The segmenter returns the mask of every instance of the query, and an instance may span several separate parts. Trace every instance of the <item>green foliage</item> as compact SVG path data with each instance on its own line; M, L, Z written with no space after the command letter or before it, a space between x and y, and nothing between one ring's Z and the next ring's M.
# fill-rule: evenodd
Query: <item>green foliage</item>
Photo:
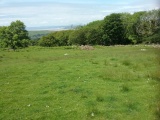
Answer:
M104 22L103 28L104 32L104 36L103 37L107 45L123 44L126 44L125 41L126 43L125 39L126 41L125 34L125 29L123 25L123 23L121 19L121 14L119 13L114 13L110 15L105 17Z
M47 46L45 47L61 46L67 46L69 43L69 36L72 31L73 30L68 30L64 31L58 31L51 33L50 33L47 35L42 37L38 42L40 46L45 46L43 47Z
M55 46L81 45L115 45L124 44L122 45L129 44L150 43L160 43L160 21L159 23L160 17L160 9L156 9L158 10L143 11L139 12L135 12L134 14L126 13L113 13L105 17L104 20L100 20L94 21L84 26L78 26L74 29L72 30L58 31L54 32L46 31L30 31L30 36L32 40L28 41L29 37L28 36L28 31L25 30L25 26L24 23L18 20L14 22L11 23L10 26L6 27L0 27L0 47L9 47L13 49L15 49L19 47L26 47L29 45L37 45L50 47Z
M69 39L69 44L73 44L82 45L86 45L87 41L86 43L86 38L85 33L86 35L86 29L81 28L76 30L75 30L70 34Z
M102 29L101 28L97 29L93 28L90 28L86 33L86 40L87 44L94 45L103 45L102 34Z
M74 30L57 31L49 34L47 35L46 36L47 39L51 37L52 36L56 39L58 43L56 44L59 46L76 45L84 45L88 44L93 45L103 44L104 42L102 40L102 36L103 32L101 28L102 26L102 21L94 21L94 22L87 24L89 25L83 26L79 26ZM45 37L41 37L44 39L45 39Z
M158 37L159 37L158 33L160 26L160 21L159 23L160 16L159 18L160 14L160 9L156 9L158 10L155 10L139 12L134 13L131 17L131 21L132 25L131 24L132 29L130 29L130 38L136 39L136 43L159 43Z
M7 47L7 40L9 39L6 38L7 34L7 27L1 27L0 30L0 48L4 48Z
M125 45L127 44L148 43L158 43L160 42L159 37L160 21L159 23L160 10L156 10L136 12L134 14L126 13L114 13L107 16L102 20L94 21L84 26L78 26L73 30L59 31L51 33L48 35L47 39L51 37L48 36L52 36L57 40L56 44L55 42L53 43L57 45L50 45L53 46L57 46L78 45L117 45L121 44Z
M39 42L38 42L42 37L47 35L53 31L49 31L43 30L45 31L41 30L43 31L28 31L30 39L32 40L30 40L30 44L31 46L35 46L39 45Z
M102 27L103 20L99 20L91 22L90 23L86 25L86 27L94 29L92 28L96 29L99 29L100 27L101 25Z
M39 41L39 45L45 47L49 47L58 46L58 44L59 46L58 41L53 35L49 34L48 36L43 36Z
M70 43L68 43L70 32L71 34L72 30L67 30L63 31L58 31L51 34L58 40L59 44L59 46L66 46Z
M25 30L25 26L24 23L18 20L14 22L11 22L10 26L6 27L4 27L0 28L0 45L1 45L0 47L8 47L12 49L15 49L19 47L27 47L29 45L29 41L28 32L29 31Z

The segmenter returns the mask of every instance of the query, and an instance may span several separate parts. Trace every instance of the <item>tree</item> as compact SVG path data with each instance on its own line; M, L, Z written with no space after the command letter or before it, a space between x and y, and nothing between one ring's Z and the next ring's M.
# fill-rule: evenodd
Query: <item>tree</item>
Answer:
M138 30L138 25L140 17L146 13L145 11L141 11L139 12L135 12L130 18L131 23L132 23L130 27L130 38L134 40L135 43L141 43L142 41L142 37L144 36L141 36L138 32L139 28Z
M121 14L119 13L114 13L110 15L105 17L104 22L103 29L104 33L103 38L107 45L122 44L124 44L125 36L125 31L121 18Z
M101 38L102 35L100 29L88 28L85 33L86 40L86 44L95 45L101 44L101 42L102 36Z
M86 38L85 33L86 35L86 29L81 28L76 30L75 30L70 34L69 39L69 44L83 45L86 45Z
M4 48L7 47L8 40L6 36L7 36L7 31L8 33L7 29L8 28L4 26L0 28L0 48Z
M15 47L24 47L22 40L23 41L29 39L28 35L28 31L26 29L25 31L25 27L24 23L19 20L16 21L11 23L9 27L8 27L12 37L11 40L10 44L11 48L15 49Z
M135 32L138 34L141 39L140 43L141 42L151 42L150 37L151 39L153 35L156 36L155 34L157 34L160 28L160 9L158 10L156 10L148 11L141 15L137 21L136 26Z
M94 21L90 23L83 27L83 29L87 29L85 30L86 32L85 34L86 38L86 44L95 45L103 45L103 40L102 39L103 33L102 26L103 20L96 20L98 21Z
M45 47L49 47L58 46L59 44L57 39L56 41L56 39L52 34L48 34L50 35L44 36L39 40L39 45Z
M59 42L59 46L64 46L68 45L69 36L72 30L63 30L65 31L61 31L53 32L52 34L58 41Z
M132 15L129 13L121 13L121 18L124 29L124 35L126 40L124 44L126 43L127 44L133 43L132 44L136 43L136 41L132 35L133 35L133 31L132 28L133 24Z
M27 47L29 43L28 31L24 29L26 28L25 27L24 23L19 20L16 21L11 23L10 26L6 27L2 27L0 31L0 32L1 37L0 38L2 43L6 45L3 47L10 47L10 48L15 50L16 48L21 47Z

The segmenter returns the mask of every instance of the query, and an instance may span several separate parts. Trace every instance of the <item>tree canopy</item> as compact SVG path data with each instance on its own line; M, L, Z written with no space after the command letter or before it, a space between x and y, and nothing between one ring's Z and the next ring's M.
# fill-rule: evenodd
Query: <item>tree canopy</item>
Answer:
M107 45L122 44L126 43L124 42L125 38L125 29L122 22L121 16L122 15L118 13L114 13L110 15L105 17L104 22L103 28L104 32L104 36L105 36L104 38L106 42Z
M22 22L19 20L12 22L11 23L9 26L4 26L0 28L0 47L8 47L12 49L15 49L19 47L27 47L29 43L28 31L24 28L26 27L23 22Z

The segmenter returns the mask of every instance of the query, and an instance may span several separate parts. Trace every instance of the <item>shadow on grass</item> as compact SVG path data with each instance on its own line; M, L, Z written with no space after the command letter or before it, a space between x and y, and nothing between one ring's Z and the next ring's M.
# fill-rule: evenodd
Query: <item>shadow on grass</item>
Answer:
M126 66L131 66L132 64L130 60L125 60L121 62L123 63L122 64Z
M132 102L133 101L128 101L125 105L126 109L126 112L129 113L133 112L134 111L138 111L138 103Z
M97 95L96 100L98 102L104 102L104 100L105 100L103 96L99 95Z

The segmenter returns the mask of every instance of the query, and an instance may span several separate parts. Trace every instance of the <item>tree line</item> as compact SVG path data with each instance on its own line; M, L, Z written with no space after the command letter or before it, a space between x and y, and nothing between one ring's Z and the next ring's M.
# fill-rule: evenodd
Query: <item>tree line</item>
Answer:
M113 13L107 16L102 20L100 20L94 21L86 25L77 27L73 30L69 30L53 32L46 35L40 38L36 44L30 44L35 41L27 40L29 39L28 35L28 31L25 30L25 25L20 21L12 22L10 26L6 27L1 27L0 30L0 46L3 47L9 47L9 46L14 49L14 48L19 47L25 47L29 45L38 45L48 47L58 46L79 45L116 45L120 44L124 45L129 44L139 44L143 43L148 44L154 43L159 44L160 42L160 9L156 9L158 10L154 10L146 11L136 12L132 14L128 13Z
M79 26L74 30L70 30L54 32L42 37L39 42L39 45L44 46L48 46L48 47L52 46L56 46L77 45L111 45L124 44L122 45L131 44L139 44L143 43L148 44L154 43L159 44L160 42L160 9L156 10L136 12L134 14L126 13L113 13L107 16L102 20L94 21L84 26Z

